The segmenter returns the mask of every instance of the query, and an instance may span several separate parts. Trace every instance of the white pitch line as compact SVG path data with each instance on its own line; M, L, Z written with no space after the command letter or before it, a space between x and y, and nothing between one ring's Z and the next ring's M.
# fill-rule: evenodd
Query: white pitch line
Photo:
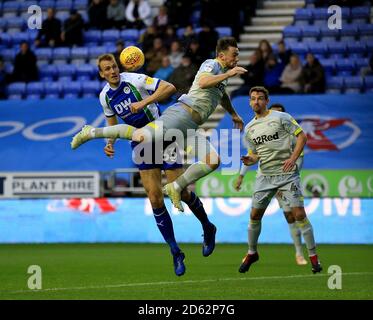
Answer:
M325 276L331 276L331 274L320 274L316 275L312 274L308 274L306 275L300 275L278 276L258 277L236 278L221 278L215 279L175 281L152 282L138 283L128 283L109 285L91 286L77 287L55 288L51 288L36 290L23 290L13 291L7 292L12 294L21 293L37 292L60 291L76 290L99 289L104 289L115 288L128 287L147 286L170 285L181 284L206 283L216 282L231 281L265 280L286 279L301 278L305 278ZM373 272L352 272L350 273L342 273L342 276L351 276L368 275L373 274ZM7 293L4 291L0 291L0 293Z

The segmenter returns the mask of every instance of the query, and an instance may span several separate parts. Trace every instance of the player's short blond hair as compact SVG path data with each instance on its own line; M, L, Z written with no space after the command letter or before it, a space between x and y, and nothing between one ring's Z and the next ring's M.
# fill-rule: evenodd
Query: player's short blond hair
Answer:
M269 96L269 92L265 87L261 86L255 86L250 89L249 96L251 96L252 92L260 92L264 94L265 95L265 99L268 100Z
M116 62L116 60L113 54L109 53L104 54L100 55L97 59L97 65L100 71L101 71L100 63L103 61L111 61Z

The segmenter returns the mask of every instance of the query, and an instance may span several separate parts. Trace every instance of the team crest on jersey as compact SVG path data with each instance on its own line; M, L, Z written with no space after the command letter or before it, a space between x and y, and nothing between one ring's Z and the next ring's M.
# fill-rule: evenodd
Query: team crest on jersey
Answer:
M126 88L125 86L123 90L125 94L129 94L130 92L130 88L126 86Z
M150 85L154 83L154 79L150 77L147 77L146 80L146 84L149 85Z

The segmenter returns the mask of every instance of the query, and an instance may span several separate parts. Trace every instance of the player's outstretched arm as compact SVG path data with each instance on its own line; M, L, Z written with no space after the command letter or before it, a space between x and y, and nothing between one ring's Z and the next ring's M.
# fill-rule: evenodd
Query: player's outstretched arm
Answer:
M132 113L136 113L138 112L148 105L153 103L162 101L168 98L177 91L174 85L166 81L162 80L161 80L159 85L158 87L154 92L154 93L149 96L141 101L137 102L131 104L130 108Z
M214 75L206 73L207 74L202 74L199 80L199 85L201 89L205 89L210 88L215 86L219 83L231 77L233 77L237 75L241 75L247 72L245 68L237 66L233 68L222 74Z

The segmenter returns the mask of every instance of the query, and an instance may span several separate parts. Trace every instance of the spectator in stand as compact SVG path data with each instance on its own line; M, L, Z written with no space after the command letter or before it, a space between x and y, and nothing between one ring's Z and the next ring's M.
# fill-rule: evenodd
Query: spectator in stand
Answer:
M275 93L279 93L280 91L280 84L281 86L280 77L283 70L283 66L277 62L276 56L272 53L267 56L266 62L265 60L264 79L264 85L270 92Z
M190 20L191 14L192 16L193 7L189 1L181 0L166 0L164 3L168 10L169 22L169 24L175 28L177 28L184 27L190 23L189 18Z
M154 75L154 77L163 80L168 81L169 78L172 73L173 73L174 69L171 65L170 62L169 56L165 56L162 58L162 62L161 66Z
M219 39L218 34L214 28L212 27L212 23L206 22L205 22L201 25L202 29L198 35L198 39L200 46L201 53L204 61L205 60L211 58L215 56L215 50L217 43L218 37Z
M142 50L144 53L148 51L152 48L154 41L158 36L158 34L157 30L155 26L149 26L144 33L142 33L140 37L138 42L141 44L142 48Z
M64 23L64 30L61 34L61 38L64 44L71 47L72 46L79 46L83 45L83 36L84 22L80 14L74 9L73 8L70 12L70 16Z
M173 41L171 45L171 47L169 57L171 65L174 69L180 66L182 58L183 58L184 54L184 52L183 52L180 44L179 41Z
M147 0L130 0L127 6L125 13L126 18L127 22L127 27L131 28L142 29L152 24L152 11L150 6Z
M162 37L163 45L168 49L166 50L170 50L172 42L177 41L178 41L178 38L175 32L175 29L171 26L167 26L167 27L164 33L160 33L158 34Z
M6 70L5 67L4 61L2 56L0 56L0 99L5 99L7 98L6 89L10 79L10 76Z
M192 25L187 25L184 30L183 34L181 38L181 42L184 49L188 50L189 47L192 41L197 41L198 44L197 37L197 36L195 33Z
M167 50L163 45L162 39L158 37L154 39L153 46L151 49L144 53L145 54L146 68L145 66L146 72L148 75L153 76L156 71L161 67L163 57L167 55Z
M264 62L265 63L266 63L269 56L272 55L273 51L271 46L268 40L264 39L259 42L259 46L258 47L260 51L261 49L262 58Z
M312 53L308 53L306 57L306 63L303 67L302 72L301 79L304 89L303 89L305 93L325 93L325 74L324 69L317 58L316 59Z
M35 41L35 47L41 47L45 46L54 47L61 45L61 21L55 17L55 10L52 8L47 8L47 18L42 22L42 27L39 31Z
M162 5L159 9L158 15L155 16L153 21L153 25L158 29L160 33L164 33L169 23L168 11L166 6Z
M88 9L89 23L89 27L95 29L104 29L107 24L106 15L107 17L107 5L105 1L103 0L93 0L90 4Z
M291 50L286 48L285 42L282 40L281 39L278 43L278 55L277 53L278 62L285 66L290 62L290 58L292 55L293 54Z
M174 70L169 79L169 81L176 87L177 91L177 95L178 97L188 92L193 82L195 76L198 70L198 67L192 63L190 56L184 55L180 66Z
M120 72L124 72L125 71L124 68L120 62L120 55L122 51L125 47L124 42L123 40L117 40L116 45L116 50L113 54L117 63Z
M281 84L281 92L284 93L297 93L301 92L302 85L301 84L302 65L298 56L299 55L293 54L290 59L290 61L286 66L282 73L280 78Z
M16 55L14 63L14 68L12 76L12 80L15 82L25 82L36 81L38 80L38 76L37 59L34 53L30 50L27 42L22 42L20 45L20 52Z
M263 86L264 82L264 63L261 54L261 50L257 49L249 56L250 64L244 68L248 70L245 74L241 75L241 77L244 81L243 85L236 90L231 93L231 99L235 96L244 95L248 96L250 91L251 87L258 86Z
M204 59L202 55L202 54L198 40L194 39L195 40L192 40L187 50L186 51L188 56L190 56L193 64L197 66L199 66L203 63Z
M110 0L110 2L108 6L107 7L107 14L106 12L107 24L108 28L123 28L121 27L125 25L125 7L123 3L118 0Z

